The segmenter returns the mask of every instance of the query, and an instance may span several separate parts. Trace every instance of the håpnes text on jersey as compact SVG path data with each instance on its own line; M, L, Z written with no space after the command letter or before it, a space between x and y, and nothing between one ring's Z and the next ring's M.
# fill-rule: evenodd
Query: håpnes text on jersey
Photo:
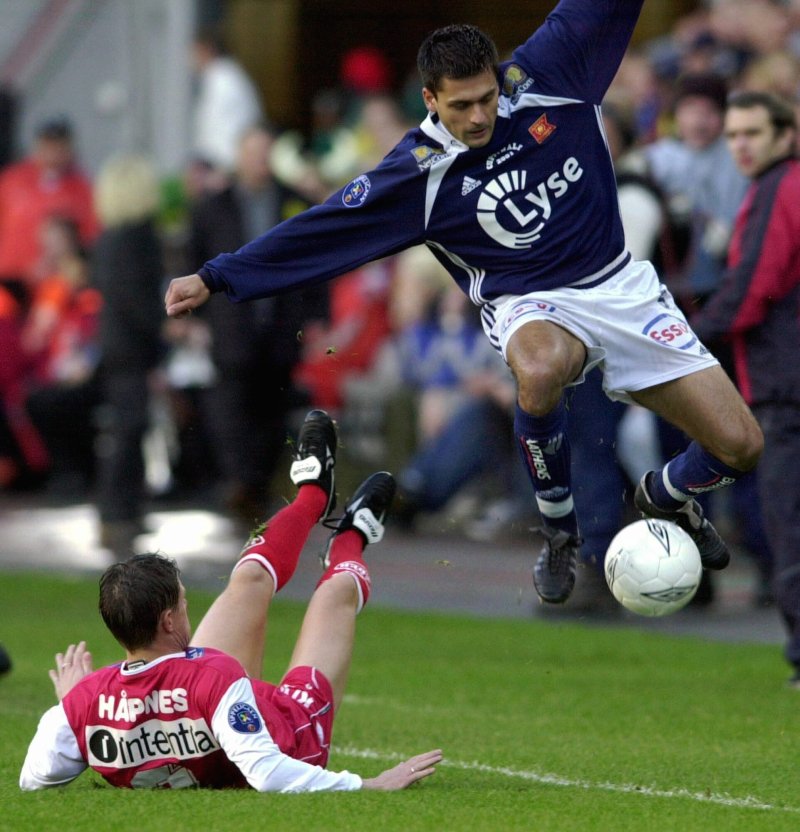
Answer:
M128 696L124 690L118 697L112 695L100 694L98 701L98 717L116 722L135 722L140 714L166 714L183 713L189 711L188 696L187 691L181 687L170 690L154 690L143 698Z

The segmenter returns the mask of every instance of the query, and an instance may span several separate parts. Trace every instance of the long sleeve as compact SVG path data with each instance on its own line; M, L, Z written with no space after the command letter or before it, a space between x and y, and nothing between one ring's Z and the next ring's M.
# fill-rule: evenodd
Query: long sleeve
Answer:
M282 752L272 738L258 709L249 678L242 678L233 684L219 702L212 719L211 726L217 740L228 758L238 767L252 788L262 792L303 792L314 791L359 790L363 782L359 776L346 771L334 772L292 758ZM247 712L253 731L249 733L242 733L231 727L230 714L243 710Z
M63 706L59 703L51 708L42 716L35 735L29 746L20 774L19 785L22 790L31 791L67 784L76 778L88 767L82 756L76 739L67 719Z
M536 80L533 89L548 96L556 91L559 97L571 97L591 103L599 104L617 72L629 43L643 4L643 0L562 0L525 44L514 51L512 60L525 66Z
M231 301L239 301L281 294L296 288L312 286L350 271L366 263L394 253L424 240L424 181L411 153L400 144L378 168L356 179L325 202L287 220L231 254L221 254L205 264L200 272L213 291L225 291Z

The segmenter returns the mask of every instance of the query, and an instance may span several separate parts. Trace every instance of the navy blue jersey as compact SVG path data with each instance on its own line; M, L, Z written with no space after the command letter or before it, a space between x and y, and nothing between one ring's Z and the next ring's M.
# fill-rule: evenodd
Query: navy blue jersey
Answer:
M620 64L640 11L642 0L561 0L542 26L500 66L498 114L492 139L485 147L472 149L453 138L433 114L406 135L375 169L358 177L322 204L279 225L232 254L223 254L205 264L200 272L213 291L224 291L235 301L276 294L336 277L365 263L425 242L475 304L481 304L506 294L520 294L573 284L590 285L610 277L628 262L617 199L614 173L602 126L600 103Z

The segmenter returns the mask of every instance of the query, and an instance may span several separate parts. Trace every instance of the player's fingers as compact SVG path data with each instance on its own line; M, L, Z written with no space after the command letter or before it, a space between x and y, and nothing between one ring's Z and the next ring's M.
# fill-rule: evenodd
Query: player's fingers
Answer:
M443 758L443 753L441 749L434 749L411 758L408 762L415 767L421 767L438 764Z
M409 782L412 783L429 776L435 772L435 766L444 758L441 750L437 749L415 756L407 761Z

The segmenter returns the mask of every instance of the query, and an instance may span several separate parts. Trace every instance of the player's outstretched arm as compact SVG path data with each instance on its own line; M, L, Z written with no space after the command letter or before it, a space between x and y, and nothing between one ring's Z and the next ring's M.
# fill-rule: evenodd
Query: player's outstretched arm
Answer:
M54 686L57 698L60 702L74 686L84 677L93 671L93 663L91 654L87 649L85 641L81 641L76 645L70 644L65 653L56 653L55 658L55 669L49 670L49 675Z
M369 789L391 791L404 789L416 782L434 773L436 764L442 761L443 755L441 750L437 749L413 757L383 772L374 778L363 779L362 784L363 789Z
M197 308L206 302L210 296L210 291L198 274L171 279L167 290L165 300L166 313L170 317L182 317L191 313L193 309Z

